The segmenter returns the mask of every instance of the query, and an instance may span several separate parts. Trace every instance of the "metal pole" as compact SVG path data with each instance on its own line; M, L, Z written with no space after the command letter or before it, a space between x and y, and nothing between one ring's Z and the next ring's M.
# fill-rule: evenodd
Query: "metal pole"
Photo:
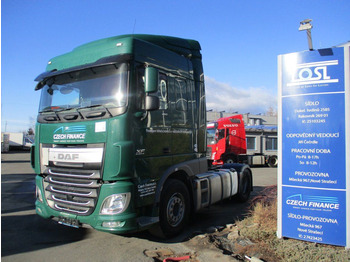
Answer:
M311 29L307 29L307 34L308 42L309 50L312 51L313 51L313 47L311 33Z
M308 41L309 50L312 51L314 50L313 47L312 41L311 30L313 27L311 23L312 21L312 19L306 19L300 22L299 31L303 31L306 30Z

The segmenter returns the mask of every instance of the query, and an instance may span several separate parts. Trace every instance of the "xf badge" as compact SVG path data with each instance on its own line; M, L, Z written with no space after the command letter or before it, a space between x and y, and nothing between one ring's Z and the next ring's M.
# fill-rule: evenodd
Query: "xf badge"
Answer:
M145 153L145 149L137 149L136 151L136 155L144 155Z

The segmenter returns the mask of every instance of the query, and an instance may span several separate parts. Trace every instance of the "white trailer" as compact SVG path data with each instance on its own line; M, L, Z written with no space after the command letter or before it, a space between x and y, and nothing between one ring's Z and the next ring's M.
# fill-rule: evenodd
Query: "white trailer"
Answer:
M264 165L266 164L271 167L277 167L278 161L277 154L278 156L277 145L277 126L255 125L251 126L245 126L247 145L247 163L252 166L253 165Z
M2 135L8 135L9 139L9 147L12 148L20 148L27 149L31 147L33 143L33 141L28 137L24 134L20 132L12 132L10 133L5 133Z

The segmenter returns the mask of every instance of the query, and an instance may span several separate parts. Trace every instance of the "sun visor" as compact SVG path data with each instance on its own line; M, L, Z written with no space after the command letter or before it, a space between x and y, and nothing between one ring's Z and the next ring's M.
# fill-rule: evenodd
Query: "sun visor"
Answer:
M45 80L48 78L65 73L77 71L94 67L124 62L132 59L132 55L128 54L124 55L117 55L104 58L100 59L93 63L87 64L82 65L65 69L57 71L56 69L42 73L34 79L39 82L35 88L35 90L38 90L42 88L45 84Z

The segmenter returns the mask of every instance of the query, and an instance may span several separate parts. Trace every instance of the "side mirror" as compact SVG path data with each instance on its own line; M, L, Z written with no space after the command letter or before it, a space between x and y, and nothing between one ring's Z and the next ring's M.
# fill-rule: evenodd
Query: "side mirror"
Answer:
M151 67L147 67L145 70L145 91L146 93L150 93L157 92L158 88L158 70L155 68Z
M147 95L145 99L145 107L146 111L151 111L159 109L160 101L159 103L159 98L156 96Z

